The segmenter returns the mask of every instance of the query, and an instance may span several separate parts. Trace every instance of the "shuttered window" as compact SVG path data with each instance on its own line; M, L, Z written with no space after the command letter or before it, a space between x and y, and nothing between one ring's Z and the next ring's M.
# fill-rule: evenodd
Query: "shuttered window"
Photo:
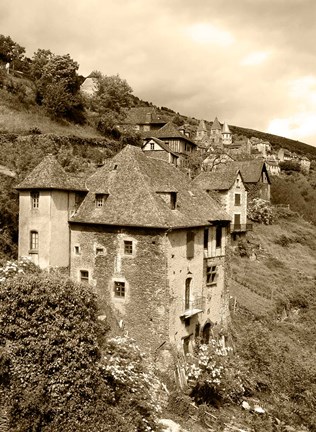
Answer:
M193 258L194 256L194 243L195 235L194 233L190 231L191 232L187 232L187 258Z

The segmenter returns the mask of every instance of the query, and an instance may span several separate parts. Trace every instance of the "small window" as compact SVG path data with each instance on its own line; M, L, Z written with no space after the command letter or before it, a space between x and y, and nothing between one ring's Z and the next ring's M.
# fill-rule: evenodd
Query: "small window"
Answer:
M217 275L217 267L215 266L208 266L207 269L206 277L206 281L207 285L212 285L216 283Z
M204 249L208 249L209 237L209 231L208 229L204 229Z
M104 201L104 199L105 195L103 194L97 194L96 193L95 198L96 207L99 208L103 207Z
M124 254L127 255L132 255L133 253L133 242L131 241L124 241Z
M114 284L114 293L115 297L125 297L125 282L115 281Z
M241 215L239 214L234 214L234 225L236 225L240 226L241 222Z
M31 194L31 205L33 209L38 209L39 207L39 192L37 191L32 191Z
M175 192L171 192L170 195L170 207L172 210L176 209L177 197L177 193Z
M195 236L194 232L187 232L187 258L193 258L194 256L194 244Z
M95 198L96 207L99 208L103 207L103 206L105 202L108 197L108 194L97 194L96 193Z
M96 247L96 256L100 255L104 255L105 253L105 248L101 247Z
M30 236L30 248L32 251L36 251L38 250L39 242L39 235L37 231L31 231Z
M235 201L234 205L236 206L240 206L241 204L241 194L237 193L239 194L235 194Z
M89 272L85 270L80 270L80 281L83 283L88 283L89 281Z
M74 246L74 251L75 255L80 255L80 246Z
M155 146L154 143L150 143L150 150L154 150Z
M222 227L220 226L216 226L216 248L221 248L222 240Z
M236 187L239 188L240 186L240 178L237 178L236 181Z

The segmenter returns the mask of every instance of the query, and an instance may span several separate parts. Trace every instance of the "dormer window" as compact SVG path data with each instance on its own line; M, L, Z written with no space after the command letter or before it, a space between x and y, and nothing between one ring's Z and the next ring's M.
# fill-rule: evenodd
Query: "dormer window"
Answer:
M99 193L95 195L95 202L96 208L100 208L103 207L105 201L108 196L107 194L101 194Z
M175 192L171 192L170 195L170 207L172 210L176 209L177 197L177 193Z
M167 192L157 192L157 193L170 208L170 209L175 210L177 207L177 192L171 191L173 192L169 192L169 191Z
M37 191L32 191L31 194L31 207L34 209L38 209L39 207L39 192Z
M155 145L154 147L154 143L151 142L150 145L150 150L154 150Z

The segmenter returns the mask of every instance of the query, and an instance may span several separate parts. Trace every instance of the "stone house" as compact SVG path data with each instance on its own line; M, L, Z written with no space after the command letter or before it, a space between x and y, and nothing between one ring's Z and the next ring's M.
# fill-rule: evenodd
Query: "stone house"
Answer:
M190 139L186 134L181 132L170 122L166 124L158 130L152 132L148 132L143 139L150 138L154 138L152 137L158 138L166 144L167 144L171 151L181 154L184 159L187 154L192 152L196 150L197 146L195 142Z
M274 157L271 156L265 160L265 162L267 169L270 175L277 176L280 174L281 170L278 160Z
M245 186L239 169L233 166L223 171L202 172L193 180L193 184L201 188L213 196L216 194L219 201L223 208L228 214L231 220L230 230L233 242L246 233L246 231L252 229L252 225L247 223L247 191Z
M48 268L55 266L68 267L71 278L79 282L88 283L98 296L100 317L107 316L112 328L118 331L127 331L138 343L140 347L164 359L168 358L172 346L185 352L192 350L196 336L201 336L207 342L212 327L225 325L228 315L228 301L225 278L225 249L230 218L208 194L192 185L187 177L174 166L164 161L147 157L141 149L128 145L119 153L109 160L84 182L67 174L52 156L46 157L27 177L18 187L20 194L20 221L19 256L29 256L43 268Z
M157 111L154 107L133 107L126 111L126 116L124 120L117 127L122 130L126 130L131 129L142 134L142 133L150 131L155 131L159 129L166 124L165 120Z
M271 183L266 165L264 161L257 159L251 160L244 160L240 161L228 162L225 167L225 164L216 165L214 168L217 171L224 171L228 169L235 168L239 170L243 179L246 189L248 193L248 203L255 198L261 198L270 201L270 187Z
M144 145L143 143L142 149L146 154L148 156L155 158L164 160L167 162L176 166L180 166L180 155L170 150L169 146L163 141L157 138L151 137L153 138L148 138L144 140Z

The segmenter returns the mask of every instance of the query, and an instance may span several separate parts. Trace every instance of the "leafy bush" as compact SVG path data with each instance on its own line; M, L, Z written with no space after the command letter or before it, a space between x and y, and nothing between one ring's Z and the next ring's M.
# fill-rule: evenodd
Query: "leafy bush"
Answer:
M154 382L153 375L146 373L146 367L142 365L142 355L135 349L130 356L131 343L124 348L111 340L107 346L105 336L108 329L106 322L97 320L97 305L95 297L86 286L77 284L57 273L49 275L45 273L24 275L20 271L24 266L10 263L1 272L6 275L0 286L0 383L0 400L8 415L11 430L17 430L21 432L71 432L78 431L115 432L148 431L156 430L155 415L152 402L147 401L146 397ZM132 375L134 387L130 388ZM106 352L102 358L102 346Z
M274 216L272 208L269 202L260 198L255 198L249 203L248 210L248 216L250 220L268 225L273 223Z
M233 355L231 347L224 348L218 341L212 340L208 345L204 344L200 345L195 356L187 355L186 373L191 397L199 404L206 404L218 406L226 402L238 403L244 394L245 390L244 384L247 380L241 364L237 356ZM249 383L246 383L247 387L249 387Z

